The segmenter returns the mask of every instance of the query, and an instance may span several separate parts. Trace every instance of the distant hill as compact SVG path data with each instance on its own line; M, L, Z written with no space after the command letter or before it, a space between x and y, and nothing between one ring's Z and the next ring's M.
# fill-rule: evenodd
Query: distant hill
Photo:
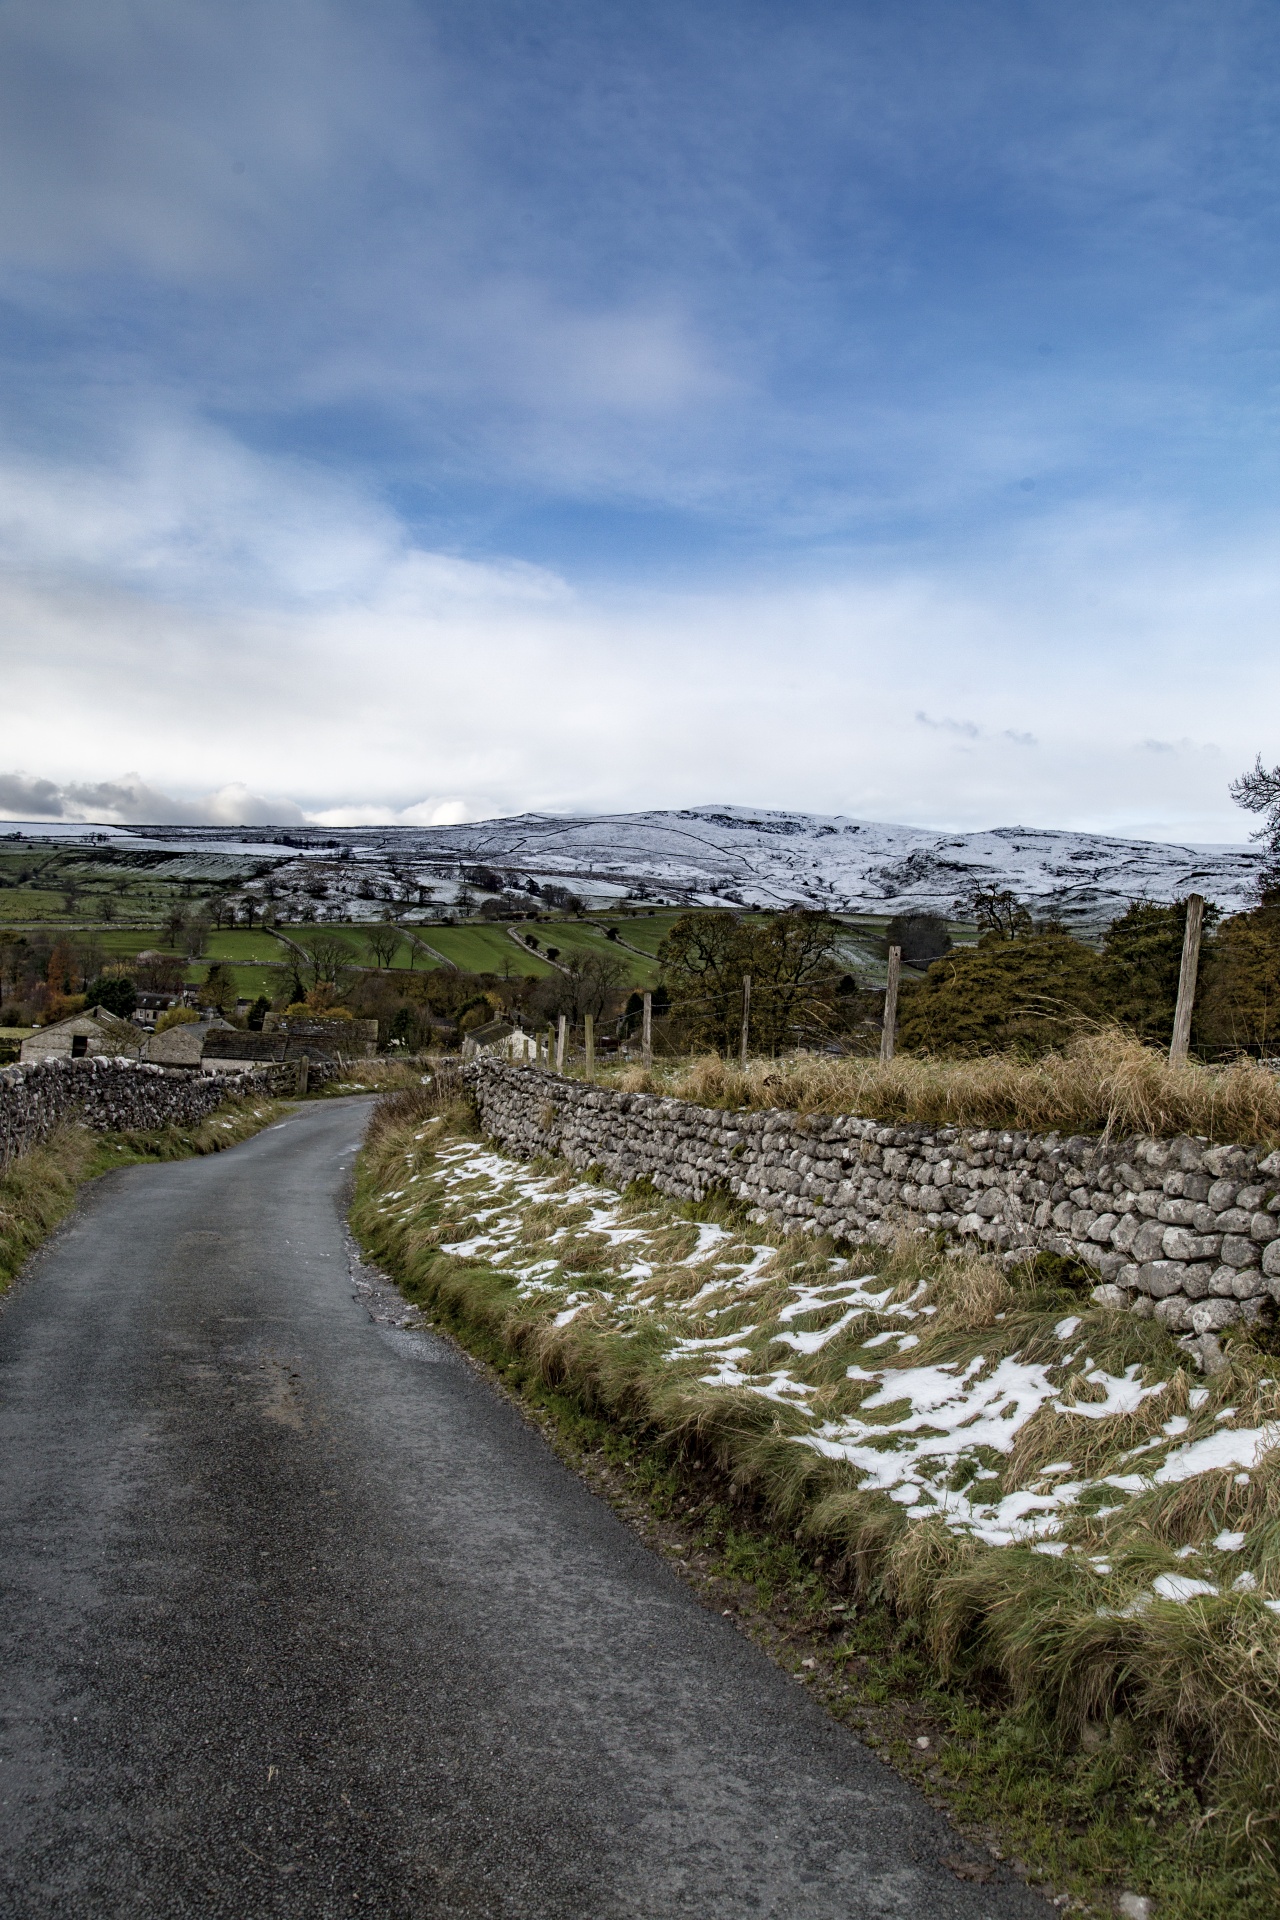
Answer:
M775 905L798 901L856 911L890 913L917 907L947 912L979 882L1010 888L1039 911L1086 922L1110 918L1135 898L1169 901L1196 889L1228 910L1247 904L1261 856L1245 848L1179 846L1071 832L1010 828L959 834L802 813L709 806L678 811L568 818L537 815L432 830L423 836L424 849L525 872L707 897Z
M1229 912L1247 905L1262 857L1248 848L1175 845L1074 832L1007 827L974 833L950 833L829 816L722 806L569 818L538 814L437 828L368 827L351 829L154 827L107 830L111 840L226 856L238 848L297 865L277 867L275 877L287 894L306 861L323 852L349 849L362 870L420 872L441 897L462 866L487 867L512 880L557 881L598 902L636 892L656 900L776 906L794 903L885 914L915 908L949 912L978 882L1010 888L1038 912L1080 924L1106 922L1136 898L1167 902L1195 889Z

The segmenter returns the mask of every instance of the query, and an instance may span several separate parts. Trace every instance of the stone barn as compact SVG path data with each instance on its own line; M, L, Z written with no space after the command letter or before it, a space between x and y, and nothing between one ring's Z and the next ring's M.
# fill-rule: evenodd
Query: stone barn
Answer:
M99 1006L35 1030L22 1043L20 1057L23 1064L54 1058L77 1058L99 1056L137 1058L143 1036L138 1027Z

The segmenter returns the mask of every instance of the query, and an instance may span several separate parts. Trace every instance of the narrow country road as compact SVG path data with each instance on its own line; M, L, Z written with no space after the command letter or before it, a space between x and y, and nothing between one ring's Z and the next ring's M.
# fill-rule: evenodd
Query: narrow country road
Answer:
M720 1617L707 1612L551 1454L537 1434L442 1342L376 1325L353 1294L344 1241L343 1196L367 1101L312 1104L243 1146L213 1157L119 1172L94 1186L0 1313L0 1912L14 1920L282 1916L511 1916L513 1920L862 1920L862 1916L1012 1920L1049 1911L1020 1885L969 1885L940 1864L958 1843L943 1821Z

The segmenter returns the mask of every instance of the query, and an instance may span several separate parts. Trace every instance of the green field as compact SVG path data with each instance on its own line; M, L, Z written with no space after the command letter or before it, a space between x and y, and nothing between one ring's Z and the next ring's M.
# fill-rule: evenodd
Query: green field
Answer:
M655 954L671 927L682 914L677 910L660 910L653 915L626 916L593 915L592 920L601 926L615 926L621 938L651 954Z
M543 977L555 973L550 964L526 950L522 952L510 938L502 925L490 923L469 923L465 926L445 927L431 926L422 928L422 938L466 971L495 973L501 976L515 975ZM539 927L536 932L541 941L543 930Z
M608 940L604 931L605 925L616 925L623 939L631 939L631 924L609 918L609 921L556 922L537 928L537 934L542 944L559 947L561 963L568 961L572 955L611 957L625 969L624 984L643 988L655 985L659 973L654 963L648 962L619 943Z
M108 961L122 961L147 948L169 948L162 920L175 907L191 908L192 882L161 877L142 868L111 871L68 853L16 855L0 850L0 928L22 926L94 943ZM425 922L415 928L421 940L462 970L502 977L548 978L556 969L542 956L548 946L558 948L558 960L610 956L621 965L623 990L653 988L659 981L656 951L687 908L665 907L650 912L596 911L587 916L521 923L539 941L539 951L524 950L510 936L507 923L473 921L450 927ZM238 997L277 999L289 986L295 963L305 979L305 963L297 952L318 936L338 937L350 950L352 965L372 969L379 965L368 945L371 924L316 922L282 926L280 939L263 927L210 930L204 954L189 963L185 978L199 985L214 962L232 967ZM836 958L865 984L883 983L885 915L840 915L847 934L837 943ZM390 962L392 972L428 973L442 963L402 936ZM107 925L94 917L106 896L112 899L119 918ZM973 929L952 926L953 938L973 938ZM76 889L74 910L67 910L64 888ZM617 941L606 938L610 925L617 929Z
M238 998L253 1000L261 996L273 1001L277 999L289 984L291 976L287 967L272 970L262 967L236 965L230 969ZM212 959L207 956L190 964L184 977L189 985L202 985L206 979Z
M237 964L271 964L288 961L290 951L267 931L255 928L215 930L209 933L205 958L209 960L231 961Z

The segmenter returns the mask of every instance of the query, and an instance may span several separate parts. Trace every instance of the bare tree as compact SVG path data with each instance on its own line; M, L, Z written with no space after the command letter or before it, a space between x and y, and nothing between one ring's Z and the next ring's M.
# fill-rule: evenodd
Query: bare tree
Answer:
M571 1025L578 1026L585 1014L590 1013L595 1020L600 1020L616 1000L627 970L621 961L610 954L575 954L567 960L567 971L561 971L552 978L540 981L534 995L534 1002L539 1012L552 1018L565 1013Z
M307 970L310 975L312 986L317 987L323 984L337 985L349 970L353 959L352 949L345 941L333 935L318 932L310 938L306 947Z
M388 923L370 927L366 932L367 944L379 967L388 967L401 942L402 936L398 927Z

